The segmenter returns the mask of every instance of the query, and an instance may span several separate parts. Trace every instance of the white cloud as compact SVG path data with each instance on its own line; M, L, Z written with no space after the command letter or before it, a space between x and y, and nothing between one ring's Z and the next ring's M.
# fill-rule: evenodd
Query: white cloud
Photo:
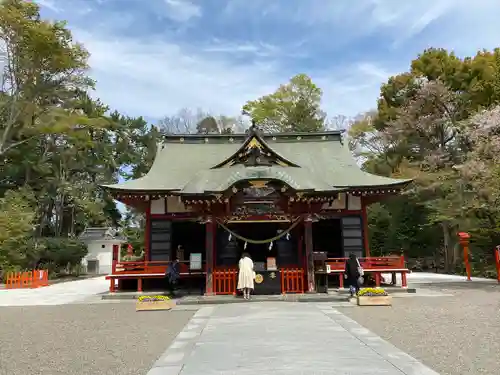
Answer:
M191 1L187 0L164 0L165 4L167 8L167 12L166 16L172 20L179 22L185 22L191 19L191 18L200 17L202 13L201 11L201 7L192 3Z
M44 7L58 13L59 12L61 11L61 8L57 6L56 5L54 1L50 0L35 0L36 3L42 7Z
M369 62L362 62L357 64L357 67L361 73L378 80L383 81L387 79L389 77L394 74L380 67L373 63Z
M156 37L132 32L136 15L125 7L119 11L96 13L96 19L90 24L83 24L75 32L76 39L84 43L91 53L92 74L97 81L97 95L114 108L131 115L158 117L175 112L183 107L200 108L216 113L236 115L246 101L271 92L295 74L308 73L324 92L324 108L330 115L339 114L353 115L375 107L381 84L391 75L408 68L412 57L422 50L422 45L454 49L460 54L472 54L479 48L494 48L500 39L500 25L495 21L500 7L498 0L476 0L473 7L466 0L368 0L352 2L332 0L289 1L294 4L254 0L230 0L224 9L209 17L220 28L227 25L225 38L210 36L211 29L205 25L193 34L207 33L209 37L185 41L168 34ZM182 23L204 15L199 5L204 3L178 0L149 0L154 13ZM355 52L356 58L336 60L334 53L343 53L338 45L344 45L348 53ZM266 34L260 27L263 21L278 25L272 34ZM293 40L287 33L301 26L301 40ZM378 43L369 46L363 42L374 34ZM428 26L439 25L434 34L423 33ZM383 46L393 46L394 54L387 53ZM322 41L311 48L310 43L318 40Z
M140 41L126 38L116 38L79 31L75 31L76 38L85 44L91 53L90 63L93 75L97 81L97 95L113 107L130 114L157 117L174 112L184 107L195 108L199 107L216 113L237 114L245 102L273 90L285 77L280 76L272 62L264 63L260 62L235 64L230 61L200 53L188 52L178 45L157 39Z
M126 38L113 38L75 30L75 35L91 52L90 64L93 68L92 74L97 81L97 95L112 107L131 115L141 115L158 118L176 112L183 107L194 108L201 108L210 112L231 115L239 115L242 105L247 101L272 92L281 84L291 78L277 62L269 61L235 63L226 54L218 55L187 51L178 45L160 40L138 41ZM374 105L380 84L387 78L383 69L372 64L364 63L349 70L332 68L331 72L319 74L311 73L312 78L324 91L324 108L330 115L339 114L354 115Z
M277 46L265 43L256 43L244 42L240 43L230 42L225 42L218 39L214 39L212 43L202 48L206 52L226 53L235 54L239 53L249 55L266 57L267 56L277 55L283 53L282 49Z

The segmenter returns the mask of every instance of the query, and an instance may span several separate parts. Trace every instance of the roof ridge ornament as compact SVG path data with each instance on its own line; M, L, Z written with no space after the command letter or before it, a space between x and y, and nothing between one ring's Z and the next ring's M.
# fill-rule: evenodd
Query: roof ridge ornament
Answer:
M253 136L255 135L261 137L263 134L262 130L257 124L254 118L251 121L251 125L248 130L248 137Z

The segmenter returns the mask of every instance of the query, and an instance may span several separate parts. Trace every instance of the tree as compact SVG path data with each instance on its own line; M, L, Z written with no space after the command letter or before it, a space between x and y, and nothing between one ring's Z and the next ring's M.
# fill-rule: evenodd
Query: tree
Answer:
M273 93L262 97L254 101L248 101L243 107L243 113L247 114L260 126L267 132L311 132L323 130L325 127L325 121L326 115L320 108L322 94L322 90L312 82L311 78L304 74L295 75L287 84L281 86Z
M41 20L38 5L33 2L18 0L5 0L0 6L0 37L3 47L2 53L3 65L0 93L0 156L42 134L56 134L68 129L88 124L88 119L73 108L70 103L78 98L79 93L92 87L93 82L86 76L88 53L82 46L72 40L71 34L63 22L50 22Z
M213 116L208 116L199 121L196 127L197 133L200 134L219 133L219 128L217 122Z
M11 191L4 197L0 199L0 270L4 270L8 269L14 264L24 264L26 257L26 249L18 246L30 236L34 229L34 221L35 215L33 209L33 195L28 189L16 191Z
M244 120L240 117L234 117L222 115L214 116L209 113L199 109L195 112L187 108L183 108L173 115L165 117L159 121L158 128L159 132L163 134L191 134L195 133L202 134L229 134L237 132L243 132L245 127Z

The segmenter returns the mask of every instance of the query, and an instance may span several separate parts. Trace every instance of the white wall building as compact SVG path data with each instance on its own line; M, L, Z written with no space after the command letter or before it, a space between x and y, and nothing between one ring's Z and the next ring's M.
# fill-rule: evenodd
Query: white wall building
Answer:
M87 245L88 253L82 260L82 265L87 269L87 273L94 274L110 274L112 269L113 249L114 245L120 245L126 242L125 238L121 237L116 229L104 227L105 228L86 228L79 238ZM120 255L120 251L118 251L118 258Z

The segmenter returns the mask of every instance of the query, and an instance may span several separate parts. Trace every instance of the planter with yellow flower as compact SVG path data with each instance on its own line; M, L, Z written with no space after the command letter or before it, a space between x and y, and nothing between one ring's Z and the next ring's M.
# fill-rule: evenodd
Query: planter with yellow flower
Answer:
M154 296L141 296L137 299L136 306L136 311L145 311L166 310L170 310L175 306L175 302L171 300L168 296L158 295Z
M357 304L360 306L392 306L392 298L384 289L380 288L364 288L359 291L357 298Z

